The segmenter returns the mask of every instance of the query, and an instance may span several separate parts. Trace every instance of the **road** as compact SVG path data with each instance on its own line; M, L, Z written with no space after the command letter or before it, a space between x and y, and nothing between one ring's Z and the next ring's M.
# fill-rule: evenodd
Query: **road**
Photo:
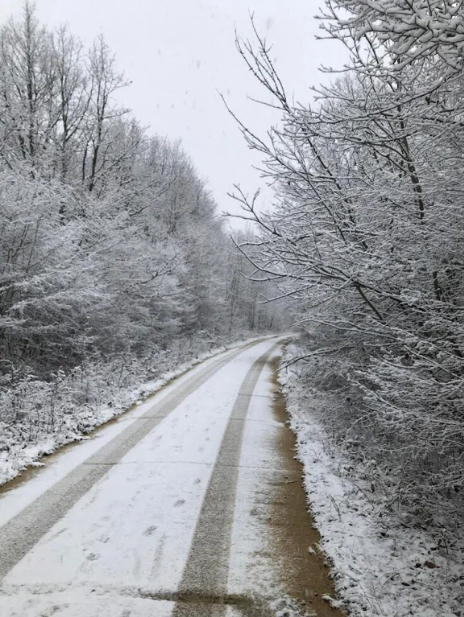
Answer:
M275 615L289 601L281 599L293 595L301 608L317 609L319 615L336 615L320 598L331 587L324 566L307 552L310 543L318 541L306 511L299 464L294 461L292 440L276 405L273 360L281 351L281 339L267 339L217 356L199 365L126 414L95 433L92 438L55 454L41 471L0 492L0 617L171 617L190 616L227 617Z

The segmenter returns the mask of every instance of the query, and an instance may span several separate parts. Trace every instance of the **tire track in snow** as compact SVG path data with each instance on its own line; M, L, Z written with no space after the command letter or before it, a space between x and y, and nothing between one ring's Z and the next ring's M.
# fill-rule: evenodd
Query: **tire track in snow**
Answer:
M256 384L263 368L279 343L277 343L255 361L244 380L233 407L207 489L196 527L188 559L177 594L178 602L173 610L172 617L221 617L226 614L227 604L231 604L227 596L227 588L231 537L242 441L247 414Z
M224 358L201 370L189 378L152 407L101 449L73 470L0 528L0 581L71 508L86 493L139 442L192 393L207 381L229 362L245 350L263 341L253 341L230 353Z

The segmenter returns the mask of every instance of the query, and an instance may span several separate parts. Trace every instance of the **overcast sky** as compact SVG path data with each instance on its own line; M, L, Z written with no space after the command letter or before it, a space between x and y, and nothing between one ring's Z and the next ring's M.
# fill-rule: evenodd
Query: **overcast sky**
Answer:
M132 84L119 94L122 102L133 110L136 117L153 132L175 139L179 137L202 177L206 178L221 211L238 211L226 193L237 183L250 193L264 184L252 166L260 162L247 148L232 118L227 113L217 91L224 93L231 107L249 126L262 132L278 119L272 111L250 102L246 96L259 96L260 92L235 49L234 30L246 37L250 34L249 12L253 12L258 26L272 44L276 65L288 91L302 102L311 99L309 87L327 78L318 71L319 65L342 66L343 50L334 41L316 41L315 36L319 31L319 23L314 18L323 0L37 0L39 19L51 27L67 22L71 30L87 44L102 32L117 57L118 64ZM0 18L2 22L10 15L21 11L22 0L0 0Z

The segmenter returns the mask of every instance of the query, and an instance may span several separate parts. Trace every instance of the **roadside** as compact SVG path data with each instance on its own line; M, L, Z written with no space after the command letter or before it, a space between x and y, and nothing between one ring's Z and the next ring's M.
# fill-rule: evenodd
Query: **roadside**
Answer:
M301 461L296 458L296 436L289 426L289 417L284 396L278 380L278 368L281 358L275 358L272 364L272 382L274 397L274 417L281 427L276 437L275 449L282 468L290 470L284 481L278 485L271 510L269 524L271 528L270 537L276 554L282 556L283 560L280 568L282 584L288 596L296 602L302 612L309 611L320 617L341 617L342 611L336 610L342 603L336 600L334 583L330 576L330 564L321 549L321 537L307 505L307 498L303 484L304 470Z
M297 375L298 368L293 365L279 374L291 420L290 424L297 437L297 454L304 467L306 493L316 526L322 537L320 545L333 564L332 571L337 592L352 617L461 617L464 613L464 538L455 537L452 544L420 527L405 524L401 517L386 508L380 491L372 492L366 469L350 460L348 454L340 450L317 419L330 402L322 393L303 389Z

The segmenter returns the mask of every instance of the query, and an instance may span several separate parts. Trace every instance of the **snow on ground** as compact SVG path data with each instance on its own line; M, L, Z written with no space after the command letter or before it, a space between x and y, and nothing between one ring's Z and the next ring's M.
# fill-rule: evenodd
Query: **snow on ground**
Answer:
M197 373L221 358L226 357L227 352L218 352L189 370L187 365L179 367L178 371L171 372L161 379L151 384L153 393L148 398L126 413L119 415L115 423L104 426L87 437L82 439L71 448L58 451L53 459L47 460L47 464L33 480L20 485L4 495L1 502L0 517L0 526L4 524L32 502L39 496L108 443L146 412L156 403L162 400L176 388ZM133 399L137 399L140 391L149 391L148 383L133 392ZM177 375L181 375L174 380Z
M363 480L353 475L353 467L330 441L328 435L311 414L311 398L305 397L292 369L282 369L280 375L291 419L291 425L297 436L297 453L305 468L305 483L309 504L322 538L322 549L333 563L333 571L339 596L352 617L461 617L464 613L464 543L453 551L442 546L424 530L404 526L398 519L373 503L375 498L363 484Z
M112 402L111 406L101 405L95 412L90 429L92 430L126 411L135 403L142 404L146 397L154 394L164 386L190 369L202 363L210 358L216 357L227 350L231 350L243 345L245 341L240 341L225 347L220 347L194 357L190 361L175 365L174 369L168 370L158 379L132 387L120 393L117 401ZM64 425L61 432L50 435L36 443L16 445L8 449L0 449L0 486L20 475L23 470L29 467L42 466L40 459L45 455L49 455L68 443L85 439L84 433L74 430L70 430Z
M116 592L108 592L102 593L96 589L89 589L88 595L83 595L82 589L68 590L65 595L57 593L50 596L31 595L27 592L18 592L15 598L15 606L20 606L19 610L12 606L8 607L4 604L6 612L0 612L1 617L136 617L170 617L175 603L170 601L151 601L145 598L135 597L129 592L125 595L123 589Z
M264 342L242 352L193 392L115 465L52 527L3 580L0 613L9 617L34 617L56 613L65 617L92 617L134 615L170 615L174 604L169 598L177 589L188 555L199 512L230 413L245 376L251 365L273 342ZM98 437L66 450L51 465L29 481L4 494L1 499L2 523L9 519L139 417L179 384L179 380L101 431ZM253 403L242 454L246 482L253 480L247 470L268 464L273 452L266 452L267 430L272 431L273 424L268 385L259 382ZM237 499L245 516L236 516L234 531L234 580L248 580L243 571L244 564L253 562L253 552L262 546L250 531L248 518L252 509L252 494L247 493L242 484ZM250 540L245 548L241 539L246 537ZM267 575L265 580L274 581L275 577Z
M153 603L140 595L175 589L187 557L194 526L235 395L246 371L246 358L257 355L257 348L243 353L234 361L234 370L227 366L186 400L99 481L11 572L5 583L8 616L35 616L59 605L67 617L78 615L111 617L114 606L141 616L153 614ZM330 445L328 436L311 414L311 400L305 400L293 374L284 370L280 373L298 443L298 456L305 466L305 482L311 509L323 539L320 547L332 562L338 594L352 617L460 617L464 615L464 565L461 551L443 548L424 530L405 527L379 507L361 478L354 477L348 461ZM258 516L260 493L273 469L272 441L277 425L270 410L271 391L269 368L265 368L252 398L242 448L232 540L229 581L229 594L244 590L266 596L270 588L279 594L278 574L264 539L266 523ZM217 355L198 366L84 441L60 453L35 477L3 495L0 513L1 526L68 473L91 456L185 380L217 359ZM133 391L133 399L138 399L141 391L158 388L188 367L184 366L160 380ZM156 600L156 614L160 617L171 615L173 601Z

